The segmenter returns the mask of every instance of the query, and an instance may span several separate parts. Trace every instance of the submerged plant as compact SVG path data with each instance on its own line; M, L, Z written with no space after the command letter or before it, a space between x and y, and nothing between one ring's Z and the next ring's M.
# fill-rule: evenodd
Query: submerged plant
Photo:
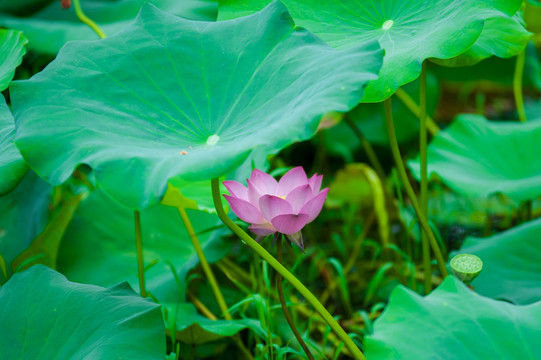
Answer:
M311 222L319 215L327 196L328 188L321 189L322 175L314 174L309 180L303 168L299 166L290 170L277 182L272 176L254 168L246 187L236 181L227 181L223 183L231 195L224 195L232 210L239 218L251 224L248 228L260 237L280 233L285 235L291 241L304 251L304 247L301 230L305 225Z

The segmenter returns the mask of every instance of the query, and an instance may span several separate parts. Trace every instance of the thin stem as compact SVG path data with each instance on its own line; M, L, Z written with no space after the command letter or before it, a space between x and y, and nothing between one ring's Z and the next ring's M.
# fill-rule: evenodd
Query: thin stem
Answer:
M226 320L232 320L232 317L228 311L228 307L222 294L215 277L205 256L197 236L189 218L184 207L178 207L178 211L186 229L191 240L196 253L199 259L204 272L210 284L218 304L223 315Z
M408 93L401 88L396 91L396 95L404 104L415 116L420 117L420 108L415 102L408 94ZM437 125L431 117L427 115L426 118L428 131L434 136L440 131L439 127Z
M135 230L136 246L137 257L138 273L140 293L143 298L147 296L145 286L145 279L144 268L143 253L142 236L141 229L140 212L136 210L134 213Z
M365 151L372 166L376 171L379 177L384 181L385 179L385 173L381 164L373 148L369 142L365 138L361 131L348 115L344 115L344 119L351 128L354 133L359 139Z
M518 54L516 61L514 76L513 81L513 86L514 96L518 115L520 122L526 122L527 120L524 105L522 90L522 82L525 64L526 54L526 50L524 50Z
M92 20L85 15L82 9L80 4L80 0L73 0L74 9L77 16L80 20L82 22L89 26L101 39L105 38L106 36L105 34L97 24Z
M427 131L426 98L426 64L424 61L420 77L420 98L419 103L420 111L419 115L420 127L419 145L420 151L421 182L420 185L420 204L423 215L428 219L428 186L427 163ZM424 278L425 294L429 294L432 289L432 283L431 278L432 274L430 262L430 249L428 239L426 233L421 231L422 254L425 280Z
M284 267L258 243L247 234L226 215L223 208L219 190L219 179L215 178L212 181L212 190L214 203L218 215L224 224L266 261L299 292L303 295L305 299L309 302L336 334L345 344L355 359L365 359L364 355L338 323L326 309L321 304L318 300L301 282Z
M397 166L397 170L416 213L423 230L426 232L429 241L436 258L442 276L446 277L448 274L443 256L436 239L425 217L422 212L417 200L416 196L409 182L405 167L401 157L395 132L392 114L391 98L387 98L384 102L387 126L388 130L390 143L393 155Z
M189 292L188 291L188 296L190 300L195 306L204 316L213 321L214 321L218 320L217 316L212 313L196 296Z
M287 307L283 292L282 283L282 278L280 274L276 272L276 284L278 295L282 308L285 317L291 329L299 344L307 355L309 359L314 360L314 358L309 349L295 325ZM280 238L277 243L277 258L278 262L282 263L282 239Z

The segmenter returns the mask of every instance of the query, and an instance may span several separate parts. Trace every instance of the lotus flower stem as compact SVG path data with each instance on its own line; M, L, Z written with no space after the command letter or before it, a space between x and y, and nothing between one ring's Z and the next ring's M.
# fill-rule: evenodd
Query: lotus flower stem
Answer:
M85 15L80 4L80 0L73 0L73 3L76 15L79 19L79 20L87 25L102 39L103 39L107 36L106 35L96 23Z
M307 356L310 360L314 360L314 358L305 342L304 341L295 324L287 307L283 292L282 283L282 277L278 272L276 275L276 286L278 294L279 299L281 304L284 315L294 335ZM281 264L282 258L282 239L281 235L277 242L277 259Z
M145 286L145 281L143 253L142 236L141 229L140 212L136 210L134 213L135 230L136 246L137 257L138 273L140 292L141 296L144 298L147 296Z
M425 217L422 212L413 189L408 179L404 164L402 160L396 137L392 115L391 97L384 101L387 126L390 144L399 175L416 213L422 228L427 235L431 246L436 258L442 277L448 276L448 272L445 265L445 261L436 239ZM429 269L425 269L425 271L429 271Z
M526 49L525 49L517 55L513 81L513 89L516 106L519 119L522 123L527 121L524 105L522 90L522 82L525 64L526 54Z
M218 215L224 224L243 241L257 253L298 291L303 295L305 299L309 302L336 334L345 344L355 359L365 359L364 355L338 323L318 300L303 284L258 243L253 239L229 218L224 211L219 190L219 179L215 178L211 181L214 204Z
M228 310L228 307L226 303L223 295L218 284L211 268L205 256L200 243L189 218L184 207L178 206L178 211L186 229L191 240L196 253L199 259L204 272L210 284L218 304L223 315L226 320L233 320Z
M427 163L427 125L426 102L426 62L423 62L420 78L420 89L419 106L420 110L419 114L420 128L419 139L421 176L420 189L420 206L424 216L428 219L428 186ZM432 289L431 272L429 269L431 268L430 261L430 247L426 233L423 231L421 234L422 254L424 271L424 275L425 294L430 293Z

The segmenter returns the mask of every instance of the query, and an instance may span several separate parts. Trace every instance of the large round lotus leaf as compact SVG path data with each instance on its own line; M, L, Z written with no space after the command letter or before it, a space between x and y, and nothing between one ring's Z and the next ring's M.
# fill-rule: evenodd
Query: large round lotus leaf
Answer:
M110 286L121 281L128 281L134 289L139 290L137 271L134 219L134 212L118 204L98 190L81 202L66 232L58 254L58 270L67 276L70 280L104 286ZM159 205L141 212L141 222L144 262L146 266L153 264L145 273L146 289L162 301L174 301L185 291L185 277L188 271L197 265L199 261L179 215L176 209ZM200 211L187 210L188 215L194 227L208 261L215 262L227 254L231 245L211 230L221 223L216 215ZM179 283L175 280L174 271L176 271Z
M0 255L2 255L6 263L7 276L11 275L12 261L31 244L34 239L40 234L46 225L50 215L49 206L52 187L31 171L29 171L15 189L5 196L0 197Z
M6 89L14 76L16 67L21 63L23 57L26 52L25 45L29 42L20 31L0 29L0 92Z
M381 64L382 52L377 43L373 42L341 51L334 50L305 29L295 26L283 5L277 2L250 17L216 23L190 21L164 13L152 6L146 5L135 23L121 33L100 41L69 42L47 68L30 79L12 83L12 99L17 128L16 144L31 167L52 184L59 184L66 180L78 164L85 163L93 167L98 185L118 201L132 208L143 208L159 201L165 190L168 179L178 176L188 181L207 180L233 170L257 148L273 153L295 141L309 138L315 132L320 116L327 111L347 111L361 99L363 85L375 78Z
M511 122L491 122L481 116L473 115L461 115L455 119L448 128L438 133L432 140L428 148L428 175L437 174L445 184L460 193L485 196L495 193L503 193L518 202L536 198L541 194L541 137L541 121L532 121L527 123ZM419 159L407 162L415 178L420 179Z
M259 320L246 318L237 320L217 320L213 321L198 314L194 306L190 303L180 303L178 304L162 304L167 310L167 315L166 322L168 323L167 328L176 332L176 339L184 343L196 345L218 340L224 337L232 336L248 327L263 339L266 338L266 333Z
M347 47L360 42L377 39L385 50L385 58L378 80L371 82L367 87L362 102L380 102L393 94L397 88L417 78L421 71L422 62L428 58L448 59L463 53L473 45L481 34L485 20L496 17L512 17L520 7L522 0L490 0L486 1L452 0L427 1L409 0L386 0L382 1L364 0L323 0L319 1L301 0L284 0L286 5L297 23L309 29L336 48ZM269 0L250 0L246 1L228 0L220 0L218 19L223 20L245 15L262 8ZM499 40L510 46L507 41L514 40L506 38Z
M0 94L0 196L5 194L12 190L20 181L28 169L26 164L19 151L16 147L13 142L15 135L15 126L13 117L5 101L4 97Z
M481 296L468 288L454 277L448 277L441 285L428 296L423 297L400 285L392 293L388 304L382 316L375 321L374 334L367 337L365 341L365 354L367 359L375 360L402 359L464 360L491 359L541 359L541 350L539 346L539 324L541 320L541 302L527 306L519 306Z
M81 22L76 15L73 7L62 11L59 0L55 0L44 8L30 16L19 17L0 11L0 26L21 30L30 41L29 49L54 56L67 41L74 40L93 40L99 37L88 25ZM118 0L114 1L108 0L81 0L81 6L87 16L98 24L103 31L109 36L119 31L131 23L136 16L143 3L148 2L169 13L189 19L212 21L216 20L217 6L215 2L208 0Z
M523 24L524 22L520 14L520 12L511 17L507 16L500 16L487 19L481 34L475 43L465 52L454 58L445 60L434 60L438 63L448 66L465 66L475 64L482 60L490 57L494 55L501 58L508 58L516 55L523 51L527 44L532 34L525 29Z
M64 276L42 265L38 265L14 276L10 281L0 288L0 322L2 326L2 334L0 338L0 347L3 359L18 360L45 360L54 359L61 360L134 359L163 360L165 353L164 326L159 306L151 301L140 297L125 283L107 289L96 286L69 282Z
M519 304L529 304L541 300L541 219L537 219L487 238L468 237L463 244L459 253L467 253L476 255L482 259L484 265L481 273L471 284L481 294L494 298L507 300Z

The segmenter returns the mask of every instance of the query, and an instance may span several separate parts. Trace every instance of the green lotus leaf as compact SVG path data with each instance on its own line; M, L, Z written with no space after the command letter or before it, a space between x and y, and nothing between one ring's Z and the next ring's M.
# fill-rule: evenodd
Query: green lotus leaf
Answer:
M481 296L468 288L457 279L451 276L445 279L439 287L427 296L423 297L400 285L393 291L384 313L375 321L374 334L367 337L365 341L365 354L367 359L432 359L437 360L460 359L538 359L540 355L538 344L539 332L538 324L541 320L541 302L526 306L519 306Z
M6 267L7 277L11 276L12 261L27 248L45 227L51 214L49 210L50 196L52 187L40 178L34 172L29 171L23 178L17 187L7 195L0 197L0 238L0 252L6 263Z
M539 241L539 235L541 231L541 219L537 219L487 238L467 237L458 253L468 253L476 255L482 259L484 265L480 275L472 282L472 286L481 294L492 298L509 300L517 304L529 304L541 300L541 252L541 245Z
M438 133L432 140L428 148L428 168L429 176L436 174L441 178L444 183L457 192L469 195L488 196L495 193L504 193L512 199L519 202L537 198L541 193L541 121L532 121L524 124L516 122L491 122L479 115L459 115L448 128ZM416 179L420 179L420 167L418 158L407 163Z
M17 185L28 170L27 166L19 151L13 142L15 135L15 126L13 117L5 101L4 97L0 94L0 196L9 192Z
M97 34L87 25L81 22L77 17L73 6L67 10L62 10L59 1L57 0L30 16L16 16L0 10L0 26L21 30L30 41L29 49L42 53L55 56L63 45L68 41L75 40L93 40L98 38ZM144 3L148 2L171 14L194 20L214 21L216 19L217 7L215 2L208 0L146 0L81 0L81 6L87 16L98 24L103 31L109 36L119 31L131 23Z
M42 265L37 265L21 273L14 275L10 281L0 288L0 320L3 332L0 338L3 359L30 359L37 360L56 359L60 360L83 359L136 359L163 360L165 352L164 326L159 306L151 301L140 297L125 283L107 289L96 286L69 282L64 276Z
M28 42L21 32L12 30L0 29L0 91L5 90L9 85L15 73L15 69L21 62L23 57L26 52L25 46Z
M344 1L330 0L315 1L303 0L285 0L284 2L298 24L307 28L336 48L348 47L359 42L376 39L385 50L385 56L379 79L368 84L362 102L379 102L389 97L401 86L417 78L421 71L422 62L428 58L448 59L458 56L470 48L480 36L486 20L499 17L513 17L521 6L522 0L495 0L479 2L448 0L435 1L428 4L421 4L416 0L393 1L349 0ZM217 19L222 20L246 15L262 8L269 0L251 0L245 1L221 0ZM515 41L513 37L498 40L507 46L515 47L507 41ZM484 46L492 45L493 39L483 42Z
M439 60L435 59L435 62L447 66L467 66L475 64L484 59L494 56L502 58L508 58L516 55L523 51L527 44L532 34L525 29L521 15L518 13L511 17L507 16L500 16L486 19L483 30L476 42L465 52L456 57L445 60Z
M188 181L201 181L220 176L235 169L254 151L276 152L295 141L306 139L313 135L321 115L327 111L347 111L361 99L363 85L375 78L381 64L382 52L377 43L372 42L342 51L334 50L306 30L295 26L283 5L277 2L251 17L216 23L190 21L164 13L150 5L145 6L134 24L121 33L99 41L69 42L47 68L28 81L17 81L12 84L12 100L17 129L16 144L31 167L52 184L64 183L78 164L85 163L93 168L98 185L118 201L132 208L144 208L159 201L170 178L178 177Z
M176 339L184 343L196 345L218 340L224 337L232 336L245 329L249 328L262 338L266 338L266 333L259 321L254 319L224 320L217 320L213 321L198 314L194 306L190 303L182 303L178 304L163 304L167 311L167 317L168 329L175 329L176 335Z
M96 191L87 198L82 200L65 234L58 256L58 270L67 276L70 280L103 286L110 286L121 281L128 281L134 289L139 290L137 270L134 222L134 212L116 203L101 191ZM145 273L146 289L161 301L173 301L185 293L185 278L188 271L197 265L199 261L187 232L176 209L169 207L158 205L141 212L141 221L144 263L148 268ZM197 234L202 247L209 262L217 261L229 252L230 244L219 237L220 233L212 232L220 222L216 215L200 211L187 210L188 215ZM175 272L179 282L175 278Z

